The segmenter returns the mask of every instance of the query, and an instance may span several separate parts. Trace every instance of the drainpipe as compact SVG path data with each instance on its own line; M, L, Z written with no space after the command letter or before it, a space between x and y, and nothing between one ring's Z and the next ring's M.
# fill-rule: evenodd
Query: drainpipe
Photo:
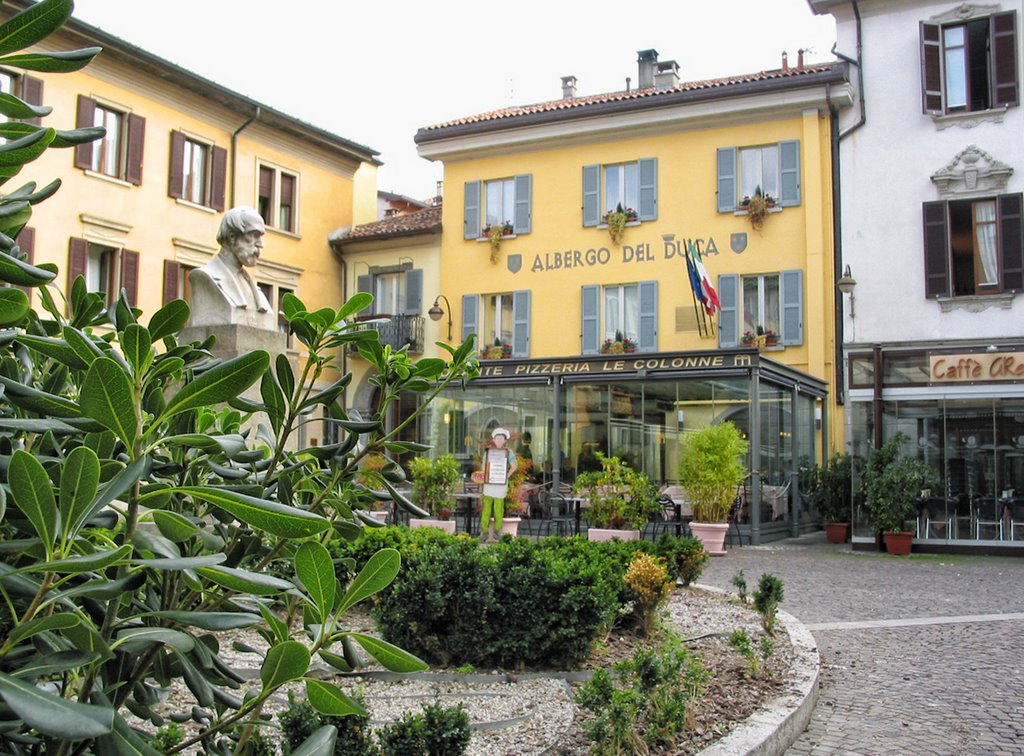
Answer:
M236 158L237 138L240 133L261 116L261 107L257 105L254 114L243 123L232 133L230 142L231 152L231 164L230 168L231 176L230 202L229 207L235 207L236 173Z

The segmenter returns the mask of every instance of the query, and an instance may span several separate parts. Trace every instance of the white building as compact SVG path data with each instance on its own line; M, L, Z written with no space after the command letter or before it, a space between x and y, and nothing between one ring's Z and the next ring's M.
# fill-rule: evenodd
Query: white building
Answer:
M815 13L833 15L837 22L837 54L856 66L851 76L860 93L858 106L843 113L839 122L836 215L840 264L848 267L839 288L853 291L840 297L843 358L846 362L847 441L851 452L862 455L899 431L911 438L903 450L932 462L943 484L923 506L918 535L938 548L976 544L1009 546L1011 520L1018 520L1013 537L1024 540L1024 248L1022 244L1022 191L1024 187L1024 110L1020 107L1021 3L1017 0L981 4L907 0L808 0ZM855 535L871 538L870 527L855 513Z

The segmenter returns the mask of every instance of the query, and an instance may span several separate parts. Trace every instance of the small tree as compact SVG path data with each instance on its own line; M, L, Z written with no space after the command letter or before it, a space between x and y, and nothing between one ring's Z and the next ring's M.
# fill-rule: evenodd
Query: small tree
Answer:
M748 443L733 423L727 421L716 425L708 426L684 435L678 472L680 485L687 491L693 509L694 521L702 523L722 523L726 522L739 485L745 476L746 471L744 460L748 450Z
M625 529L638 529L661 511L655 486L645 474L635 471L621 459L614 456L608 457L597 451L597 457L601 465L601 470L580 474L575 481L574 490L579 495L586 496L589 502L585 515L588 521L599 528Z
M871 454L865 470L863 482L867 506L872 522L876 529L885 532L903 531L906 521L913 518L917 512L915 504L922 490L937 486L937 477L932 467L923 461L914 457L900 456L901 446L910 440L904 433L897 433Z
M451 514L452 496L459 481L461 473L459 464L453 455L447 454L437 458L419 457L410 460L410 471L412 479L412 489L411 494L413 501L436 517L444 519Z

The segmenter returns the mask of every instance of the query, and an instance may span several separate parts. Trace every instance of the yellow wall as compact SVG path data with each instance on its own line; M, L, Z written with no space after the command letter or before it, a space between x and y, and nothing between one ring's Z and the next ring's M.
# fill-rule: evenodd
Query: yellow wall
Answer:
M531 359L580 354L580 286L658 280L658 352L718 349L717 337L701 338L697 331L677 332L677 307L692 312L694 306L681 248L665 241L667 234L675 243L700 239L702 251L713 241L718 253L703 257L713 282L723 273L753 274L795 269L804 270L804 342L766 355L833 384L834 366L833 259L832 255L828 117L813 110L792 116L667 134L610 140L445 163L446 200L443 212L442 280L456 312L456 325L461 321L461 294L531 290ZM765 144L799 138L801 145L801 204L769 215L761 231L754 231L745 216L716 212L716 148ZM621 248L613 244L606 229L582 227L582 166L592 164L610 164L657 157L658 219L626 229ZM488 243L462 239L464 182L493 179L532 173L532 232L502 241L498 264L490 263ZM566 250L579 250L585 265L568 269L538 270ZM748 245L740 255L730 250L730 236L746 232ZM841 417L830 408L835 441L842 440ZM523 263L518 273L509 272L507 258L518 253ZM585 264L595 250L608 258L607 264Z

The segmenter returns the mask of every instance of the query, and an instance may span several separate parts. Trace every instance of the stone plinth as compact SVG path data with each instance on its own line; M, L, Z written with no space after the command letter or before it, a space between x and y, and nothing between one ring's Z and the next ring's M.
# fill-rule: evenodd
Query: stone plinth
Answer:
M285 353L287 345L287 336L279 331L238 324L223 324L219 325L209 325L189 326L182 330L178 338L180 343L205 340L210 335L216 336L216 342L210 351L225 361L257 350L266 350L270 355L272 361L279 354Z

